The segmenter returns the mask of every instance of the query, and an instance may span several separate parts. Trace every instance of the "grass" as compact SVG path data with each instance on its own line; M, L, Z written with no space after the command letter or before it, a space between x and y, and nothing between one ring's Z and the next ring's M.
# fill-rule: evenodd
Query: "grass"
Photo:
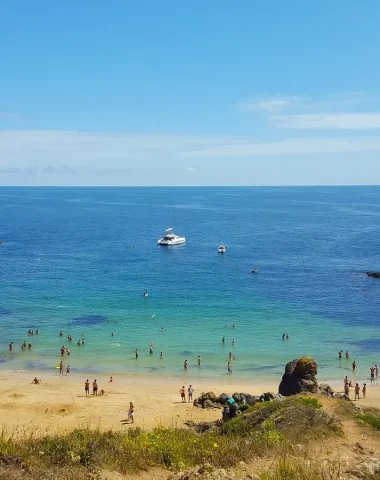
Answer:
M339 465L333 464L329 464L322 466L319 464L312 462L298 459L282 457L284 458L279 459L270 472L266 473L261 476L261 480L338 480L342 479Z
M4 477L1 472L5 468L11 471L32 471L31 479L48 478L90 478L91 473L106 469L116 471L122 474L134 473L156 467L174 470L180 470L208 463L215 468L231 468L240 461L249 461L260 456L283 456L292 451L292 442L320 438L340 433L338 423L321 409L321 404L314 397L298 397L279 401L264 403L248 409L245 413L225 425L223 429L210 431L200 434L188 429L157 428L148 433L137 427L123 432L77 429L65 436L51 435L19 441L4 433L0 437L0 466L6 462L9 467L0 467L0 479L17 477ZM267 480L298 478L302 479L307 477L268 477ZM290 465L283 463L281 468L285 471ZM68 468L71 473L63 474Z
M374 414L366 413L362 415L360 415L356 418L358 418L365 423L377 430L380 430L380 415L378 414Z

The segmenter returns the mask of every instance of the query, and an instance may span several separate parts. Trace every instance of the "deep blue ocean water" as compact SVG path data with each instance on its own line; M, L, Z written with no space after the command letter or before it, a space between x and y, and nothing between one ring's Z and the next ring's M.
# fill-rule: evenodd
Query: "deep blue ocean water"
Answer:
M70 363L73 371L169 375L182 375L184 359L189 361L189 374L205 377L226 376L229 351L234 354L233 375L255 379L273 378L282 375L285 362L305 354L314 355L320 367L319 378L342 379L354 358L358 364L357 379L367 377L371 363L380 363L380 281L365 277L363 271L380 269L379 231L380 225L380 187L248 188L0 188L0 311L0 368L4 370L53 370L59 362L61 344L69 346L72 354L63 361ZM157 241L168 226L174 226L176 233L187 237L186 245L173 248L158 247ZM338 350L350 350L351 360L338 360ZM170 225L170 206L172 199L175 207L176 225ZM33 342L33 351L20 351L24 340ZM227 252L223 257L217 253L219 243L227 244ZM28 328L40 329L40 336L29 337ZM75 345L85 332L86 346ZM155 344L153 356L148 354L151 340ZM202 368L196 367L198 354L202 356ZM149 299L142 298L145 287L150 291ZM7 346L12 340L16 345L10 354ZM257 274L249 273L257 263L260 267ZM133 353L137 347L141 353L137 362ZM289 341L282 342L282 333L289 333ZM66 339L69 333L75 338L71 345Z

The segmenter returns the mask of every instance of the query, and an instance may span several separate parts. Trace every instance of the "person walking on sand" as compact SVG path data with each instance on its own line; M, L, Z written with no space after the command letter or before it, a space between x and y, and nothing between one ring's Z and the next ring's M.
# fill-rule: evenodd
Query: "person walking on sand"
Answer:
M68 365L66 371L66 376L70 376L70 372L71 370L70 365Z
M89 395L90 383L88 379L85 382L85 394L87 398Z
M379 370L378 366L376 363L375 366L375 375L377 381Z
M344 390L344 394L345 394L347 398L349 398L350 392L350 388L349 383L345 383Z
M375 367L370 367L370 380L371 384L374 382L375 378Z
M92 385L93 389L93 396L97 396L98 388L97 380L95 379Z
M184 371L187 371L188 369L188 362L186 359L184 362Z
M366 389L367 391L366 383L364 383L362 389L362 393L363 399L366 398Z
M64 365L62 360L61 360L59 365L60 375L64 376L63 375L63 371Z
M193 394L194 390L191 384L188 389L188 399L189 403L192 402L193 398Z
M186 402L185 387L184 385L180 390L179 392L181 396L181 399L182 403Z
M358 400L359 400L360 396L360 387L358 383L356 383L355 388L355 401Z
M132 402L130 402L128 414L128 420L131 420L131 423L134 423L134 415L135 411L134 410L134 406Z

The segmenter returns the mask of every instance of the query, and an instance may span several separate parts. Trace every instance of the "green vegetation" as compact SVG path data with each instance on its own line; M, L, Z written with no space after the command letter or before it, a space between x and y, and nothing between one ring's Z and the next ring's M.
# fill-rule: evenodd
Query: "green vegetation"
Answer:
M358 418L375 429L378 430L380 430L380 416L379 414L375 414L365 413L366 414L359 415Z
M341 477L341 473L339 469L339 466L332 464L322 467L320 465L310 462L301 461L297 459L281 458L270 472L262 475L260 480L339 480Z
M1 473L4 463L17 470L22 468L32 472L31 478L88 478L89 473L107 469L126 474L146 470L152 467L160 467L173 470L179 470L208 463L215 468L231 468L240 461L249 461L259 456L285 455L293 450L292 443L339 434L340 428L335 419L321 409L321 404L312 397L305 396L278 401L264 403L248 409L245 413L227 423L222 429L211 430L201 434L189 429L179 429L157 428L148 433L138 428L129 429L125 433L110 431L106 432L84 429L75 430L66 436L52 435L41 438L31 438L20 442L5 435L0 436L0 478L20 478L8 476L4 477ZM305 477L267 476L268 480ZM283 464L281 468L288 468L288 464Z

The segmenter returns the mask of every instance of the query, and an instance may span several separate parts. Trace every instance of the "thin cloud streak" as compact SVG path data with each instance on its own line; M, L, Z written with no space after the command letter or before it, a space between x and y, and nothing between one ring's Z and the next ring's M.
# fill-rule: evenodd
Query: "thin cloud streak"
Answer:
M380 129L380 113L319 113L317 114L278 115L273 115L270 117L270 121L273 127L280 128L310 130L376 130Z

